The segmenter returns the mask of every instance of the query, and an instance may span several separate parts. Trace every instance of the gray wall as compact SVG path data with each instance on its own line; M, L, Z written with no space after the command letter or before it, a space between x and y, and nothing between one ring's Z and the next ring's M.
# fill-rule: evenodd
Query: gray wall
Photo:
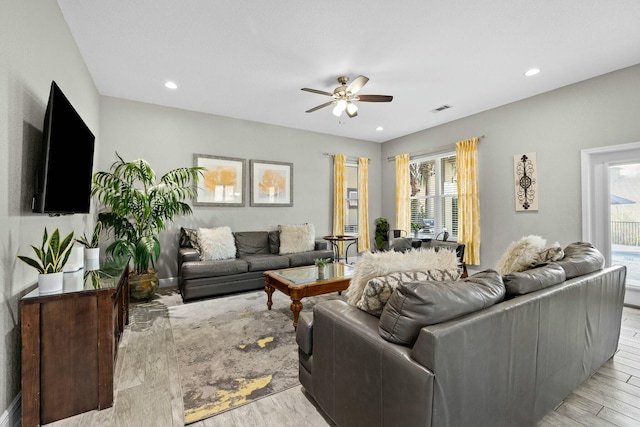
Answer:
M481 214L481 265L473 269L493 268L509 243L525 235L536 234L546 238L549 243L559 241L562 245L581 240L581 176L580 153L582 149L640 141L640 64L465 118L384 143L382 149L382 184L383 215L393 223L396 219L393 204L395 196L395 163L386 161L387 157L406 152L416 152L480 135L486 136L479 144L478 155ZM539 212L516 212L514 198L513 155L536 151L538 167Z
M161 233L162 254L158 267L159 277L163 279L175 277L177 273L177 238L179 226L200 227L228 225L235 231L275 230L278 224L296 224L308 222L314 224L317 237L331 233L333 160L322 153L338 153L353 157L368 157L370 161L369 175L370 185L370 228L380 212L381 200L379 191L381 176L380 144L223 117L108 97L101 97L101 135L100 160L97 170L108 170L115 159L116 150L126 161L141 157L148 161L159 176L175 167L192 166L194 153L246 159L245 207L193 207L193 216L177 218L169 230ZM249 207L249 159L289 162L293 164L293 207Z
M27 1L1 0L0 5L0 242L0 275L2 279L0 298L0 329L3 340L0 344L0 418L20 391L20 347L19 298L37 284L37 272L16 259L17 254L32 255L30 244L40 245L45 226L50 232L57 227L64 234L74 231L78 234L93 228L93 219L89 214L54 218L41 214L32 214L30 206L34 185L33 162L35 150L41 143L43 122L51 81L56 81L95 135L99 137L99 95L82 59L70 32L55 1Z

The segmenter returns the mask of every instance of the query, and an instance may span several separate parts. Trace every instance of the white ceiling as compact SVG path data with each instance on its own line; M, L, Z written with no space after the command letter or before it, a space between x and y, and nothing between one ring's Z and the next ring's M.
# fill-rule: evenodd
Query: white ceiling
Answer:
M640 63L640 0L348 0L183 0L57 0L101 95L109 96L371 141L382 142L615 70ZM394 95L392 103L360 103L357 118L335 118L328 107L309 114L304 111L330 100L327 96L300 91L306 87L332 92L340 75L370 77L360 94ZM522 74L533 66L542 70L538 76L527 78ZM446 103L454 107L438 114L430 111ZM169 79L180 86L172 91L162 86Z

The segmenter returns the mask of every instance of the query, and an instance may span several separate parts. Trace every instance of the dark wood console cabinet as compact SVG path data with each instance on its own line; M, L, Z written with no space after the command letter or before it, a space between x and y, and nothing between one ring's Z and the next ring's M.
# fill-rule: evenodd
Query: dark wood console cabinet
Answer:
M22 426L27 427L45 424L91 410L109 408L113 403L113 380L115 360L119 339L128 321L129 298L128 269L115 277L103 276L95 283L86 273L79 290L65 290L58 294L40 295L37 289L24 296L21 300L22 368Z

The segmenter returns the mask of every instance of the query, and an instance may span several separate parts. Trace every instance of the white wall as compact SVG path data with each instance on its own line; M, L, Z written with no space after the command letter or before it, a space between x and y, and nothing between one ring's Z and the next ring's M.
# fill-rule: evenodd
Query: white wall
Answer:
M193 207L193 216L177 218L171 228L161 234L162 253L158 268L160 278L171 278L177 275L177 239L180 226L199 227L228 225L235 231L275 230L278 224L296 224L308 222L314 224L318 238L331 233L333 160L322 153L338 153L353 157L368 157L370 161L369 175L370 185L370 208L371 230L375 218L379 216L381 203L380 192L380 144L358 140L194 112L108 97L101 97L101 138L99 170L108 170L115 159L116 150L126 161L144 157L159 175L178 167L192 166L194 153L246 159L245 188L246 198L244 207ZM249 159L293 162L293 207L251 207L249 201Z
M384 143L382 151L382 185L383 215L393 223L395 219L393 201L395 197L395 163L386 161L387 157L402 153L419 151L452 143L462 139L485 135L479 144L478 154L481 215L481 264L479 269L493 268L510 242L530 234L538 234L550 242L559 241L562 245L581 240L581 184L580 149L640 141L640 64L465 118ZM536 151L538 167L539 212L516 212L514 198L513 155Z
M55 1L32 1L0 0L0 248L0 276L2 280L0 287L0 329L3 339L0 345L0 415L4 414L20 391L20 348L19 299L37 283L37 272L16 259L17 254L31 255L30 243L39 246L45 226L51 231L57 227L64 235L72 231L80 233L91 230L94 220L89 214L55 218L31 213L31 198L34 187L33 161L36 148L41 144L43 122L51 81L55 80L78 111L99 141L99 95L82 59L70 32Z

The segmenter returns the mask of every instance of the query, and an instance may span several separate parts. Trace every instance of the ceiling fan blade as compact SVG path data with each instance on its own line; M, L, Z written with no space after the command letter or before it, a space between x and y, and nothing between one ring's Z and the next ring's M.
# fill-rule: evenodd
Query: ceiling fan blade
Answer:
M393 96L381 95L359 95L357 100L365 102L390 102L393 100Z
M350 92L352 95L358 92L369 80L366 76L359 75L347 88L347 92Z
M329 101L329 102L319 105L313 108L306 111L306 113L310 113L320 109L323 108L324 108L334 103L336 101Z
M302 88L301 90L305 91L319 94L333 97L334 94L329 92L319 90L308 88Z

